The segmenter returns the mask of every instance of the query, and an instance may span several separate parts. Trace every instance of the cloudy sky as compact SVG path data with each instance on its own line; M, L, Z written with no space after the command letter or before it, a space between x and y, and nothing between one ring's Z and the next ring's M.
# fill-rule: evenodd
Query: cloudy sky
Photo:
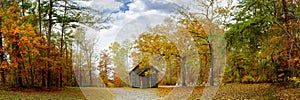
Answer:
M97 31L95 30L90 30L87 32L97 34L99 38L99 43L97 47L101 49L107 49L110 44L111 43L115 41L119 42L126 39L133 40L137 35L139 33L146 31L147 29L148 28L158 24L162 23L165 18L169 16L180 6L184 6L189 5L190 7L194 0L90 0L88 1L84 1L78 2L84 5L93 7L94 8L104 10L106 14L110 14L114 21L110 23L111 27L110 29Z

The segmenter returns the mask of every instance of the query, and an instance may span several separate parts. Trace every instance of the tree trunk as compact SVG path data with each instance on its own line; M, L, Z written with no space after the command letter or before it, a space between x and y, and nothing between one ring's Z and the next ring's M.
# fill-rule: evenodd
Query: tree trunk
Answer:
M42 36L42 24L41 9L41 0L37 0L38 4L38 17L39 31L39 36ZM43 69L41 70L42 80L41 78L42 82L42 86L40 87L45 87L46 86L46 82L45 73L46 75L45 69Z
M30 87L34 87L34 75L33 70L35 70L34 66L35 68L35 65L33 65L32 64L30 55L28 55L28 60L30 65L32 65L31 67L30 70L29 74L30 72L30 80L31 78L30 82L31 80L30 84L31 82Z
M79 69L80 73L79 71L80 77L79 75L80 79L79 77L80 85L81 87L82 85L82 69L80 65L80 71Z
M50 1L49 14L48 25L48 29L47 44L48 47L47 52L47 57L50 58L50 54L51 40L52 25L52 18L53 10L52 12L53 4L53 0L48 0ZM47 86L50 87L51 87L51 75L50 66L51 68L50 62L47 62L48 70Z
M60 54L62 60L63 57L63 43L64 39L63 41L64 36L65 22L64 22L67 8L66 10L66 7L67 1L63 1L65 2L64 7L64 15L62 21L62 26L61 35L60 52L61 56ZM62 71L62 66L65 66L65 63L63 62L61 67L60 68L60 73L59 71L60 75L58 76L60 76L59 81L60 79L60 87L64 86L63 85L62 75L63 69Z
M23 77L22 72L22 66L21 62L17 60L18 65L17 69L18 67L17 72L17 74L19 87L23 87L23 82L22 75ZM14 43L13 45L17 47L15 48L16 50L15 54L16 52L16 56L14 56L18 58L16 59L21 59L22 57L20 53L19 46L17 44L19 43Z
M182 63L181 67L182 75L182 86L186 86L186 65L185 67L186 63L186 56L185 56L183 57L182 58Z
M30 70L31 82L31 87L34 87L34 73L33 72L34 68L31 68Z
M209 44L210 52L210 61L211 59L210 64L210 76L209 74L210 78L210 81L209 82L210 86L214 86L214 60L213 49L211 40Z
M92 73L90 68L89 72L90 80L90 86L92 87L93 86L92 81Z
M73 84L74 84L78 83L75 81L75 76L74 78L75 75L74 74L73 67L72 63L73 65L73 60L68 60L69 59L68 54L67 45L66 47L66 52L67 56L66 57L67 61L70 61L70 67L69 65L70 69L70 77L71 83L72 81L72 86L75 86ZM72 54L73 52L71 48L70 54L70 58L72 59L73 58ZM69 64L68 62L67 66ZM75 83L74 83L74 82L75 82Z

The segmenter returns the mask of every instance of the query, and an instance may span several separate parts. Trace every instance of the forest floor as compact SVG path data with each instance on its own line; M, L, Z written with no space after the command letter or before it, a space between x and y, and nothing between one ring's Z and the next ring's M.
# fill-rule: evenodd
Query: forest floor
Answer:
M205 92L204 95L211 95L212 91L215 90L214 92L216 93L213 98L217 100L239 99L260 99L258 100L265 99L279 99L300 100L300 89L289 86L277 85L273 85L264 83L262 84L230 84L218 87L220 88L214 87L164 87L147 89L129 88L108 88L88 87L84 87L80 88L76 87L67 87L59 91L46 92L46 91L27 90L17 91L10 91L0 90L0 100L46 100L50 100L48 99L55 100L87 100L85 99L92 100L146 100L161 99L165 100L166 99L170 99L170 100L187 98L190 100L200 100L204 90L206 89L211 92Z
M86 99L82 92L81 93L81 89L77 87L68 87L58 91L50 91L52 92L46 91L41 91L29 89L23 90L25 89L19 90L12 90L8 91L4 90L0 90L0 100L51 100L78 100L82 99L82 100Z
M203 91L206 89L211 92L208 93L213 93L213 90L215 90L215 94L216 93L212 99L217 100L246 100L250 99L253 100L272 100L276 99L293 100L300 100L300 88L296 88L291 86L275 85L267 84L268 83L263 83L261 84L230 84L218 87L195 87L192 92L188 99L191 100L200 100L202 97ZM159 96L162 97L173 91L174 88L159 88ZM178 88L178 91L182 91L183 92L187 90L186 88ZM209 95L206 91L203 95ZM173 95L177 95L177 93L173 93ZM207 96L210 97L212 96ZM173 99L175 98L170 98Z

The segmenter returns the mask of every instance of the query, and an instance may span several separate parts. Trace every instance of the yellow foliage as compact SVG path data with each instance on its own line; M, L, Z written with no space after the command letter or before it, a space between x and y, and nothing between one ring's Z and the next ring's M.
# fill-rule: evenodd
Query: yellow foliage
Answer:
M291 77L293 78L288 78L289 80L294 82L294 84L300 86L300 78L296 77Z

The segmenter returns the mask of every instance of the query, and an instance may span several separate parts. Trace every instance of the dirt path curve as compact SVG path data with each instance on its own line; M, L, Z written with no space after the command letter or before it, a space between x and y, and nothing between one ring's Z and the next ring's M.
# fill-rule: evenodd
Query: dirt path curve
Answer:
M147 89L130 89L118 88L114 88L109 90L115 95L115 99L113 100L155 100L159 99L157 97L157 93L155 91Z

